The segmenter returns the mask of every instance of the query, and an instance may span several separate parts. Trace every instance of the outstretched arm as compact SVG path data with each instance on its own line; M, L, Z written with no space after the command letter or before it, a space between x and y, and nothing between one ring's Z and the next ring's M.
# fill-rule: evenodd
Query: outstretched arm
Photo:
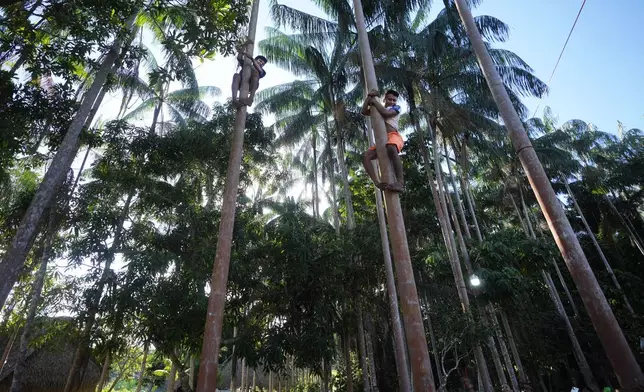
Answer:
M396 116L398 113L398 111L384 107L384 106L380 101L375 98L374 97L371 101L371 105L372 105L377 108L377 109L383 118L390 118Z

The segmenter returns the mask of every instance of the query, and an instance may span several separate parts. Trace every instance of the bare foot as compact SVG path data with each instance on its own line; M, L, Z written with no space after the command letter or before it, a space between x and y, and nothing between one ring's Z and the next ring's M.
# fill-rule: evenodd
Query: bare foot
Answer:
M372 97L376 97L379 96L379 91L375 89L373 89L368 92L368 96Z
M386 188L388 190L393 192L402 193L404 192L404 188L403 184L399 182L395 182L395 183L387 185Z
M243 105L247 106L251 106L253 102L253 101L248 98L243 98L239 100Z
M385 190L388 185L389 184L382 182L378 182L380 183L376 183L375 186L382 191L386 191Z
M244 105L238 100L232 100L232 103L235 108L240 108Z

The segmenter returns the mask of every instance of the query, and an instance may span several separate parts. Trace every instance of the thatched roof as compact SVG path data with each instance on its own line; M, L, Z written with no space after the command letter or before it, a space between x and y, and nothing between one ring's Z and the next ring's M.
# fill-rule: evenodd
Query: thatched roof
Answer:
M76 348L75 341L64 334L55 334L37 347L29 349L26 361L27 365L25 371L26 378L24 392L62 392L72 363ZM19 343L21 331L19 331L15 338L8 357L0 376L0 392L8 392L10 388L19 348ZM90 392L94 390L100 377L100 368L91 358L84 374L79 392ZM0 335L0 357L11 341L12 336Z

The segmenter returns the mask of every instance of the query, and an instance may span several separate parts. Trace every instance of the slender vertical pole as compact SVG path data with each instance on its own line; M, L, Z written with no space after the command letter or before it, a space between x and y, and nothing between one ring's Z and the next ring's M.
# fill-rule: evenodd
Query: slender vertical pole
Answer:
M402 304L403 321L406 333L411 367L413 375L414 391L430 392L435 390L433 379L431 365L415 281L412 268L399 196L396 192L386 191L385 196L391 236L394 260L396 264L397 282ZM353 0L360 51L368 89L377 89L377 82L372 55L369 44L361 0ZM391 182L390 164L386 150L386 142L387 138L384 120L376 108L372 106L370 115L375 136L377 154L384 181Z
M641 388L644 383L644 375L590 267L577 238L553 189L519 117L510 99L505 86L479 32L466 0L455 0L456 5L491 92L507 128L520 160L552 233L576 285L608 358L622 387L629 389Z
M230 264L231 249L241 162L243 151L243 142L244 132L247 115L247 106L237 107L235 126L228 165L221 212L221 217L218 235L217 246L210 287L211 290L208 303L199 373L197 384L197 392L208 392L216 390L220 346L228 276ZM249 25L248 39L254 43L256 30L260 0L254 0L252 7ZM249 62L247 59L243 64L240 96L244 97L248 95L251 70ZM253 43L249 43L246 52L252 56L253 50Z
M411 381L409 375L409 365L404 343L403 328L400 316L399 305L389 244L389 238L386 225L386 221L382 193L378 188L375 188L376 204L383 256L385 266L387 290L390 315L392 322L395 360L398 376L399 387L401 392L411 392ZM371 121L367 117L367 122L368 126L367 133L370 145L376 144L375 143L371 127ZM378 169L375 174L378 175ZM377 163L373 162L374 166Z

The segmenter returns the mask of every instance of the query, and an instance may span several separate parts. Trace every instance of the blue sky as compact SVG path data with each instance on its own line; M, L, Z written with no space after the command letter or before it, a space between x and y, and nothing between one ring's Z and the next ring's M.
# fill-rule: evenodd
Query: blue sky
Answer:
M605 1L588 0L562 59L550 85L550 93L541 103L538 113L539 117L545 106L550 106L561 122L571 119L578 118L595 124L600 130L616 133L618 119L628 128L644 128L644 101L641 96L644 91L644 42L644 25L640 22L644 12L644 0L628 0L617 3ZM511 27L510 41L499 45L520 55L534 70L536 75L546 83L583 0L486 0L474 11L474 15L487 14L497 17ZM201 85L212 84L223 89L222 100L227 98L230 78L235 68L234 59L221 58L204 64L197 70ZM293 79L291 75L268 64L268 76L262 80L262 87L280 84ZM261 0L257 42L264 38L265 27L273 25L269 14L269 1ZM278 0L282 4L286 4L306 12L320 14L311 0ZM525 99L532 114L539 103L537 99ZM442 6L442 1L434 0L436 13Z

